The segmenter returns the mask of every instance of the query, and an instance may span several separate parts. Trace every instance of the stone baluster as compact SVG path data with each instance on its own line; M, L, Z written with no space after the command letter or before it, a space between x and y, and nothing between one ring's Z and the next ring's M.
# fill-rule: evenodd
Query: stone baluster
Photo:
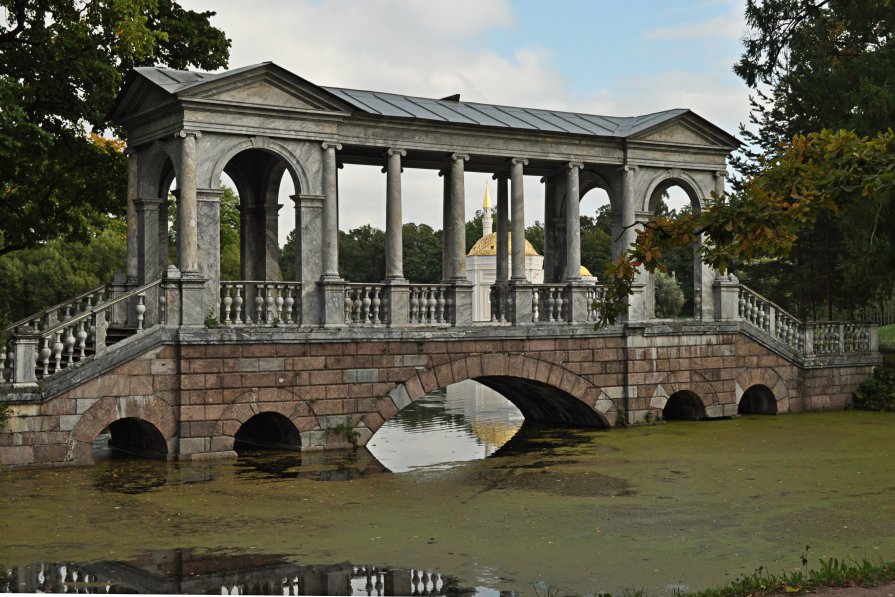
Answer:
M552 287L548 287L546 290L547 297L547 320L552 323L555 322L555 305L556 303L555 294Z
M235 296L233 297L234 323L238 325L243 323L243 311L244 299L242 295L243 285L239 284L234 284L235 292Z
M539 314L540 293L538 288L534 287L532 290L532 322L536 324L539 320L540 312Z
M565 301L564 302L563 291L562 287L557 289L555 289L556 294L556 298L555 302L556 306L556 313L555 318L552 318L552 322L553 321L561 322L565 320L564 317L563 308Z
M222 294L221 321L223 325L231 325L231 311L233 300L231 293L232 285L228 284L222 284Z
M436 287L437 299L437 323L444 323L446 320L445 313L447 301L445 297L445 289L442 287Z
M373 325L378 325L381 323L380 316L380 304L381 306L380 289L377 287L373 287L371 290L372 295L371 306L371 317Z
M297 315L294 321L293 318L293 311L295 304L295 287L290 285L286 289L287 294L284 302L285 318L285 323L287 324L298 323Z
M145 315L147 308L145 300L145 295L146 294L142 293L137 296L137 303L135 307L136 312L137 324L137 332L143 331L144 327L144 321Z
M420 323L419 316L419 292L420 292L418 288L411 288L410 293L410 319L411 323Z
M85 330L86 320L83 319L79 321L78 327L78 331L76 335L78 354L78 361L82 360L86 358L86 341L89 333Z
M438 317L437 313L438 301L435 295L435 288L428 288L428 315L427 319L428 323L438 323Z
M74 348L76 341L73 331L74 327L72 326L66 326L65 329L64 345L66 367L70 365L74 362Z

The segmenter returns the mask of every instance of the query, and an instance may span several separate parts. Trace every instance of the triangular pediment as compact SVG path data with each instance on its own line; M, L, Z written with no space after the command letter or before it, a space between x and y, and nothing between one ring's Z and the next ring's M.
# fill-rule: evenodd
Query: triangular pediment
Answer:
M348 113L352 108L327 91L275 65L267 63L253 69L200 82L181 90L176 94L181 98L192 98L249 106L329 112Z
M736 147L740 144L737 139L723 130L691 112L687 111L681 115L645 128L631 135L630 139L639 141L680 145L720 147Z

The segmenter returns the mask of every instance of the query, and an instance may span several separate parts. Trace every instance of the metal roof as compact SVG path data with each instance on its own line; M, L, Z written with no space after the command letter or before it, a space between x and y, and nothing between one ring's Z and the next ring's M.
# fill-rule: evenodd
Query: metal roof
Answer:
M688 112L688 109L673 109L640 116L621 117L507 106L474 102L416 97L407 95L332 87L317 87L363 113L392 118L404 118L525 130L609 137L627 137ZM169 93L176 94L206 83L256 69L271 66L295 76L284 69L268 62L217 73L209 73L175 70L156 67L141 67L133 70Z

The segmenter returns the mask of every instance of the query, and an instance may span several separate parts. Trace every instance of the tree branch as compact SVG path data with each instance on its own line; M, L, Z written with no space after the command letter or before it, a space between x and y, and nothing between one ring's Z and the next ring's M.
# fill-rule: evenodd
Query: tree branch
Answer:
M27 0L17 0L15 7L16 26L12 29L1 34L0 35L0 43L8 43L14 40L25 29L26 23L26 6Z

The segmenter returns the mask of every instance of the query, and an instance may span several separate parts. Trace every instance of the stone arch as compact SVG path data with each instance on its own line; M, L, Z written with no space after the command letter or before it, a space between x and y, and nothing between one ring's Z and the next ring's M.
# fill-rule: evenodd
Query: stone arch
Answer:
M579 190L580 198L583 198L586 194L595 189L601 189L605 191L610 201L610 205L615 206L620 196L617 188L605 177L601 174L597 172L589 170L583 170L580 175L580 183Z
M745 368L740 371L735 378L736 405L739 405L746 391L753 386L762 386L767 387L776 400L776 413L785 413L790 411L790 396L783 376L773 368L768 367L759 369Z
M679 169L668 169L655 175L648 184L643 198L642 211L651 213L655 211L656 202L663 191L673 186L678 186L685 191L689 198L696 214L700 213L704 198L709 196L697 180L689 172Z
M156 396L116 397L107 396L98 400L84 412L71 432L67 444L66 461L84 464L93 464L91 450L95 439L103 429L121 419L136 419L150 424L159 432L166 442L168 459L174 454L177 429L175 410L170 404Z
M140 171L139 179L140 185L138 191L141 197L154 198L166 198L168 189L175 178L179 169L179 157L168 142L157 141L153 142L141 157L139 165Z
M309 439L309 433L322 430L319 420L310 403L288 388L253 388L238 396L223 411L220 416L214 423L211 445L211 452L233 452L236 434L245 423L257 414L266 413L277 413L291 421L301 435L301 445L306 447L320 443Z
M705 411L707 417L722 416L723 409L719 401L717 392L713 383L697 371L681 371L663 375L652 387L638 389L638 395L650 396L649 409L663 412L670 398L676 394L686 393L691 394L699 399Z
M697 394L689 390L681 390L670 395L665 404L662 410L664 420L679 420L683 419L696 420L704 419L708 417L703 399Z
M466 380L477 381L501 393L519 409L527 419L542 420L558 423L610 428L615 424L618 414L615 404L596 386L584 378L557 364L518 354L489 354L467 356L417 371L388 394L388 398L377 401L377 412L365 416L361 424L372 434L399 411L429 392Z
M215 163L208 181L208 188L218 188L220 184L220 178L228 164L235 156L243 151L254 149L260 150L278 157L285 162L286 170L290 172L295 188L295 194L307 192L311 187L307 174L297 156L288 148L282 144L265 137L253 137L234 144L222 152Z

